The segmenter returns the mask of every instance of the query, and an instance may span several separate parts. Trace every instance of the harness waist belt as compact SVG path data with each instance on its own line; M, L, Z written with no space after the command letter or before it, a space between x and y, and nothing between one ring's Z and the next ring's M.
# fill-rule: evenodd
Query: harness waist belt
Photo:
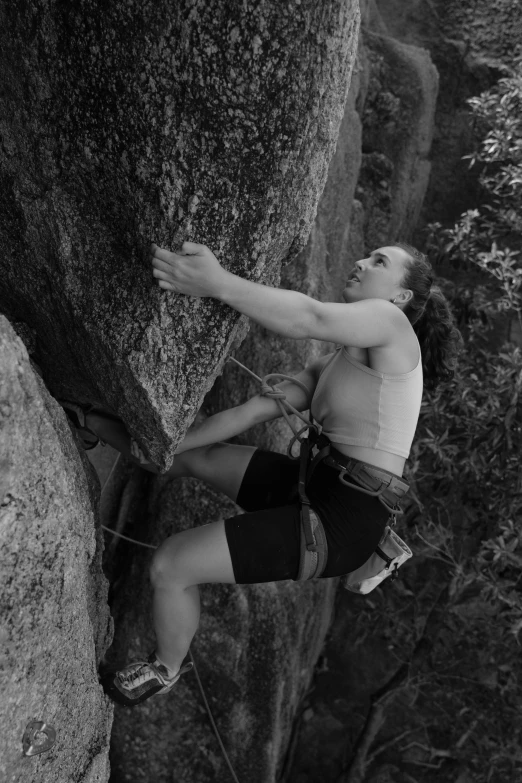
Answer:
M324 460L325 464L341 472L339 478L342 483L371 495L377 496L390 511L401 513L397 503L408 493L409 485L403 479L388 471L346 456L333 457L329 454ZM346 480L346 475L357 481L357 486Z

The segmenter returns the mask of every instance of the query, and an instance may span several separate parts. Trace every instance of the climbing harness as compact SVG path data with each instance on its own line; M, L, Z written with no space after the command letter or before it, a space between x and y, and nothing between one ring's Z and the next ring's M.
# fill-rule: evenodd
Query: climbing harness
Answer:
M390 514L390 520L374 553L360 568L340 578L344 587L355 592L366 593L373 589L388 576L396 577L399 566L413 555L411 550L392 528L396 523L396 517L402 513L399 502L409 490L409 486L403 479L388 471L349 457L336 450L310 414L308 418L289 403L284 392L272 385L274 379L290 381L309 394L309 389L301 381L287 374L271 373L262 378L232 356L227 361L232 361L261 384L260 395L274 399L293 434L286 449L290 459L300 459L298 486L301 526L299 567L297 582L320 577L324 570L328 557L327 539L322 522L312 506L306 492L306 488L316 468L321 461L338 471L341 483L365 494L378 498ZM304 423L300 429L296 429L289 414L297 416ZM104 527L107 532L138 544L142 543ZM293 448L296 441L300 442L300 452L298 456L294 455ZM149 544L140 544L152 548Z
M409 490L409 485L401 478L390 472L349 457L336 450L311 415L307 418L291 405L282 391L271 386L269 380L275 378L288 380L310 393L305 385L292 376L274 373L261 378L236 359L228 358L261 383L261 394L276 400L293 433L287 449L288 457L300 460L298 487L301 511L300 561L297 582L321 577L328 558L327 540L322 522L312 507L305 489L321 460L338 471L341 483L365 494L378 498L390 514L390 524L386 526L378 546L370 558L357 570L342 577L341 582L346 589L364 594L369 592L388 576L396 577L398 568L412 555L411 550L392 528L396 523L396 517L403 513L398 503ZM305 423L299 431L294 427L285 407ZM294 456L292 450L296 440L300 442L300 457ZM308 430L307 437L302 436Z

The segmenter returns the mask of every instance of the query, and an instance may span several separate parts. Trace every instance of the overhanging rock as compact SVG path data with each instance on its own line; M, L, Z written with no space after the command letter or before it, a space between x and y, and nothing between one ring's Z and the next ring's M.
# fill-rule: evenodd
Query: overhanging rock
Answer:
M281 260L295 254L306 242L337 138L356 46L359 17L357 0L243 3L222 1L145 2L57 4L36 0L28 5L3 2L0 33L4 87L0 116L0 212L2 259L0 308L16 321L24 321L36 336L36 357L55 396L102 404L120 415L151 459L164 468L214 379L234 339L239 339L237 314L215 302L165 294L152 281L148 256L149 242L174 247L186 239L208 243L228 269L255 280L277 282Z

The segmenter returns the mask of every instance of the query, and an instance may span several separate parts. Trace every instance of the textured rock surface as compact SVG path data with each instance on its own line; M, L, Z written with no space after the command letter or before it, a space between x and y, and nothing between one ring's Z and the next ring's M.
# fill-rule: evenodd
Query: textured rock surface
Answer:
M479 203L481 195L477 169L469 169L469 162L462 157L471 152L477 142L475 122L467 104L467 99L489 88L500 76L499 64L511 64L515 43L519 40L522 27L522 5L508 0L464 0L458 3L442 0L377 0L379 12L389 34L402 42L423 47L428 50L439 74L440 82L435 118L435 131L430 158L432 163L430 180L416 232L416 241L423 241L422 229L429 221L452 222L464 211Z
M338 133L355 49L359 17L357 0L316 3L311 0L286 3L264 0L256 4L161 0L104 4L98 1L13 4L3 0L0 29L4 88L2 100L0 216L3 272L0 281L0 307L14 320L25 321L37 336L36 351L48 385L59 396L102 403L119 414L153 460L165 466L218 371L237 329L238 316L216 302L162 294L152 281L146 252L151 240L171 247L188 238L208 243L229 269L257 280L277 280L281 259L298 251L306 242Z
M366 90L360 96L362 120L363 158L356 194L364 209L364 235L368 251L395 239L406 238L416 224L428 183L430 168L429 156L434 128L434 118L438 86L438 74L426 50L401 43L383 34L367 30L364 37L369 78Z
M427 51L418 46L395 40L389 33L374 2L362 3L363 26L356 63L335 153L330 165L326 186L321 197L315 222L306 247L297 263L286 265L281 285L302 290L320 299L339 300L343 282L355 261L379 245L398 239L409 239L416 225L428 184L431 167L430 158L438 89L438 75Z
M295 262L287 265L283 273L282 286L302 291L322 301L340 301L340 295L353 263L359 256L354 257L350 243L350 231L353 220L354 194L359 175L362 157L362 130L361 121L355 105L360 88L362 69L359 58L359 65L352 80L335 154L330 164L327 182L319 203L317 216L306 247Z
M375 0L388 29L403 40L409 38L413 44L422 36L434 43L444 35L452 39L466 42L466 50L474 58L488 61L493 64L512 62L514 54L522 37L522 7L519 2L511 0L459 0L458 4L451 0ZM456 80L459 80L462 74L455 73Z
M25 348L4 317L0 316L0 668L1 703L0 708L0 779L8 783L103 783L108 780L108 749L112 711L98 683L96 665L110 642L111 624L106 603L107 583L101 571L100 540L95 528L96 479L86 469L88 462L79 454L63 412L47 392L39 376L33 371ZM22 737L29 720L45 721L56 730L56 743L48 752L32 757L22 756Z

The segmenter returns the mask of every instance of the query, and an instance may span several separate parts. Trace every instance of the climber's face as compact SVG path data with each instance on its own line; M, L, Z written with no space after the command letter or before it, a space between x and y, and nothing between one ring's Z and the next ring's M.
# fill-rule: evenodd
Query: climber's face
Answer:
M389 301L396 299L397 305L411 297L400 284L406 273L407 264L411 262L409 254L400 247L392 246L386 246L373 251L368 257L356 262L342 295L346 302L352 302L374 298L385 299Z

